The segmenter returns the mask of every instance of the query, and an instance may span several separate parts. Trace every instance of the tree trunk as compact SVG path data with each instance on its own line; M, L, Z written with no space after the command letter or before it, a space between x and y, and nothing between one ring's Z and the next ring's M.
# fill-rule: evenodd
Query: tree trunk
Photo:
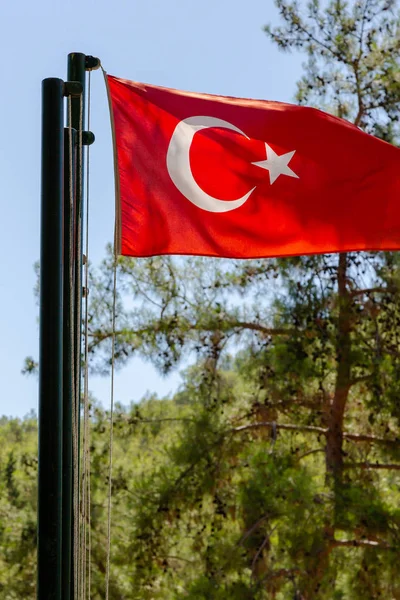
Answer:
M312 548L307 567L307 577L301 581L301 591L303 600L316 600L321 597L320 593L324 578L329 571L329 567L330 555L332 547L331 542L334 530L330 525L326 524L323 533L323 539L316 542L314 547Z
M326 447L326 465L328 474L332 475L335 481L340 483L343 469L343 456L342 452L343 438L343 424L345 409L350 387L350 380L351 364L350 360L351 344L351 299L347 289L347 254L341 252L339 256L338 275L338 297L339 307L336 356L337 356L337 375L335 391L330 411Z

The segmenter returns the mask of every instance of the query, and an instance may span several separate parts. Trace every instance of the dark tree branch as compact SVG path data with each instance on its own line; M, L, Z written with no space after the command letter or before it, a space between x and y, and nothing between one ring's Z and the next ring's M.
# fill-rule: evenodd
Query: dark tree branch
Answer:
M299 461L308 456L318 453L325 452L325 448L316 448L318 449L313 449L308 451L297 457L298 462Z
M350 385L353 386L360 383L363 383L371 379L373 375L371 374L367 375L361 376L360 377L356 377L351 379Z
M349 469L356 468L368 470L370 469L391 470L400 470L400 464L390 463L386 464L380 463L359 462L355 463L348 463L344 464L344 469Z
M267 534L264 539L257 552L253 559L251 569L253 578L255 575L255 569L257 562L257 561L261 555L264 549L270 541L270 536L276 527L274 528L273 528L272 532Z
M376 436L370 435L357 434L349 433L344 433L344 438L356 442L367 442L386 445L390 446L399 447L400 439L391 439L381 438Z
M235 329L239 329L257 331L266 335L274 336L277 335L291 335L298 334L299 330L288 328L272 328L266 327L258 323L247 322L243 321L223 321L220 323L215 322L215 326L199 323L185 323L181 322L179 326L188 331L200 331L209 332L218 331L226 332ZM113 335L112 331L97 331L90 332L89 336L92 340L88 348L89 353L104 341L110 339ZM147 327L136 330L118 330L115 332L116 338L123 338L129 336L134 336L138 339L150 331L154 332L154 322ZM163 333L163 329L159 329L157 333Z
M246 322L238 321L228 322L228 327L246 329L258 331L267 335L289 335L298 334L299 332L298 330L289 328L269 328L264 326L257 323Z
M128 415L123 417L125 418L123 419L133 424L133 422L138 425L143 424L149 424L167 422L194 422L196 419L188 417L174 418L164 418L144 419L139 417L135 418Z
M391 293L395 292L395 289L391 287L375 287L371 288L357 289L350 292L350 295L353 297L375 293Z
M373 540L331 540L331 548L340 547L357 547L385 549L390 550L395 550L390 545L382 541L378 542Z
M240 539L237 544L237 546L239 546L257 529L263 522L269 518L269 515L265 515L262 517L245 532Z
M250 430L261 428L267 428L272 429L274 426L277 429L293 431L314 433L320 435L327 435L328 429L320 427L312 426L288 424L283 424L272 422L260 422L256 423L252 423L237 427L232 430L232 433L239 433ZM400 442L398 439L388 439L370 435L357 434L348 432L343 432L343 438L356 442L367 442L398 447Z
M278 429L293 431L306 432L310 432L318 434L326 435L327 431L328 430L320 427L310 426L305 426L290 424L280 424L273 422L259 422L236 427L238 428L233 429L233 433L240 433L244 431L249 430L261 428L271 428L275 427Z

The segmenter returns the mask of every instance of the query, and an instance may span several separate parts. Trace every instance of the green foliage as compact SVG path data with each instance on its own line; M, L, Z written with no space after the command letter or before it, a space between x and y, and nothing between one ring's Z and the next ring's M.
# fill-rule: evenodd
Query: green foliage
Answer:
M6 600L18 600L22 598L34 598L36 579L36 490L37 468L37 429L36 420L32 415L21 421L14 419L7 420L3 417L0 421L0 575L0 596Z
M331 111L339 116L353 121L364 129L391 141L399 137L398 123L400 84L399 58L400 54L400 21L396 10L397 2L393 0L361 0L353 1L331 0L327 3L317 0L301 3L297 1L277 0L276 4L283 22L281 27L265 26L265 32L283 51L300 50L308 55L304 75L298 84L297 99L301 104L313 104Z
M400 582L395 566L399 545L399 489L393 474L362 471L349 477L338 495L325 480L323 452L317 452L318 432L279 429L276 436L271 436L271 428L241 428L249 409L242 396L251 395L251 382L244 381L237 370L219 373L220 399L228 391L230 401L210 403L209 389L201 385L204 364L188 371L189 383L172 399L147 398L128 409L117 407L114 431L114 456L111 598L153 599L220 598L284 599L293 597L297 589L304 590L311 574L317 570L327 537L331 542L329 567L320 578L320 598L331 599L333 581L337 598L365 598L365 588L372 585L377 594L400 589ZM0 425L2 478L0 552L0 584L4 599L34 598L35 572L36 447L37 429L33 417L22 421L4 419ZM92 599L100 600L104 595L106 533L108 446L108 415L93 404L91 438L92 470L91 490L92 506ZM366 541L377 546L340 547L350 538L359 542ZM365 451L364 444L358 444L356 451ZM331 529L334 520L336 531L334 538Z

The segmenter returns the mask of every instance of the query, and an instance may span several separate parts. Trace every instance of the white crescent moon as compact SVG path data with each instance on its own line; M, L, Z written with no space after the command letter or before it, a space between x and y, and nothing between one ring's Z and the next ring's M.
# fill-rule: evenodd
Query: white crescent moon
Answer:
M171 138L166 157L168 172L173 182L179 191L191 202L199 208L214 213L231 211L243 205L254 190L255 187L242 197L236 200L228 201L216 199L202 190L195 180L191 171L189 155L192 142L194 135L200 130L214 127L230 129L240 134L249 139L245 133L232 124L222 119L206 116L194 116L183 120L178 123Z

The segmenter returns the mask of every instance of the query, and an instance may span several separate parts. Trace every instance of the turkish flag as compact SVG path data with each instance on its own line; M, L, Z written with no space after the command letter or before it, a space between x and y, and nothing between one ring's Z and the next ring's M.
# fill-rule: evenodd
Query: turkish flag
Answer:
M128 81L107 75L114 128L117 196L117 251L123 255L141 257L165 254L178 254L244 258L251 258L361 250L392 250L400 248L400 149L363 132L350 123L315 109L282 103L184 92Z

